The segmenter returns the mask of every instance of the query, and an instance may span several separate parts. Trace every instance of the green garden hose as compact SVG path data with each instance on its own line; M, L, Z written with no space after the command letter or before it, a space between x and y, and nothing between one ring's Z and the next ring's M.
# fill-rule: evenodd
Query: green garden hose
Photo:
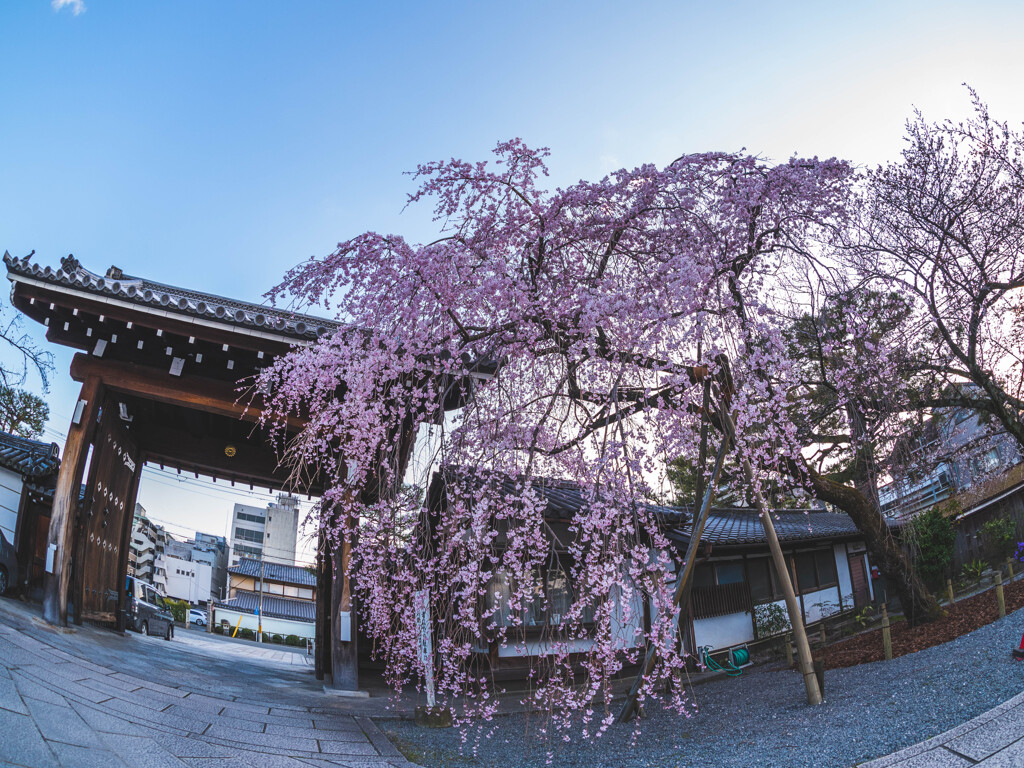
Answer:
M703 662L705 667L713 671L724 671L727 676L734 677L742 675L742 671L726 659L724 667L715 662L711 656L708 647L703 648Z

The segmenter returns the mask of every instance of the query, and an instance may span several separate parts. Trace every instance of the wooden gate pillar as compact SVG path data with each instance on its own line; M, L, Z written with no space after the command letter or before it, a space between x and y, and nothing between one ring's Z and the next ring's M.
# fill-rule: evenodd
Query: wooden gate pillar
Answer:
M333 581L333 566L323 522L319 526L316 560L316 601L314 669L316 679L321 681L331 674L332 649L331 636L331 621L333 602L331 598Z
M83 383L80 396L83 407L78 422L70 425L56 485L47 541L46 570L44 575L43 618L52 625L67 625L67 602L70 574L70 561L74 543L75 518L84 468L100 402L101 382L98 376L88 376Z
M347 573L351 557L351 548L349 542L344 539L333 555L333 581L331 599L331 658L333 688L346 691L358 691L358 664L357 639L356 602Z

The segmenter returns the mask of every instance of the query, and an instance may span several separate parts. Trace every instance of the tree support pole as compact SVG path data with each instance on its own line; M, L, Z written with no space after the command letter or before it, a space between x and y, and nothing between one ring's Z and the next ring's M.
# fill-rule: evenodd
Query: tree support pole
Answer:
M721 472L729 442L729 437L724 437L717 453L711 477L702 499L701 507L694 521L682 568L677 578L673 601L673 605L678 608L684 596L689 596L689 586L694 567L698 547ZM652 643L648 648L641 669L638 673L617 718L618 722L629 722L636 713L639 693L644 680L654 668L658 647Z
M814 705L822 703L822 696L813 667L813 661L801 610L769 510L763 496L754 484L753 470L748 458L741 456L741 464L746 482L752 490L755 502L768 542L771 555L786 604L793 631L797 654L797 664L804 680L808 703ZM735 435L735 423L730 413L726 412L724 416L730 438Z

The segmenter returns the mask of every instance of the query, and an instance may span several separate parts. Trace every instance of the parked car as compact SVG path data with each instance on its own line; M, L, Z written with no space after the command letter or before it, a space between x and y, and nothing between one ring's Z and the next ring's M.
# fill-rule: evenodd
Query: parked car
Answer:
M18 566L15 548L5 537L2 531L0 531L0 594L4 594L17 583L18 575Z
M173 639L174 618L167 606L162 595L151 585L141 581L132 576L128 576L126 582L126 597L127 625L134 630L144 635L162 635L166 641Z
M188 619L190 623L194 623L198 626L205 626L206 624L207 615L205 611L193 608L188 610Z

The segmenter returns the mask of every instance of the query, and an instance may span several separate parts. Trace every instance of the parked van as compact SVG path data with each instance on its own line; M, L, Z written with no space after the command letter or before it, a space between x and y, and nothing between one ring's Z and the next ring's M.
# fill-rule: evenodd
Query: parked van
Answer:
M126 596L127 626L144 635L162 635L165 640L171 640L173 636L174 618L165 603L163 598L153 586L139 580L132 576L128 576L126 582Z

